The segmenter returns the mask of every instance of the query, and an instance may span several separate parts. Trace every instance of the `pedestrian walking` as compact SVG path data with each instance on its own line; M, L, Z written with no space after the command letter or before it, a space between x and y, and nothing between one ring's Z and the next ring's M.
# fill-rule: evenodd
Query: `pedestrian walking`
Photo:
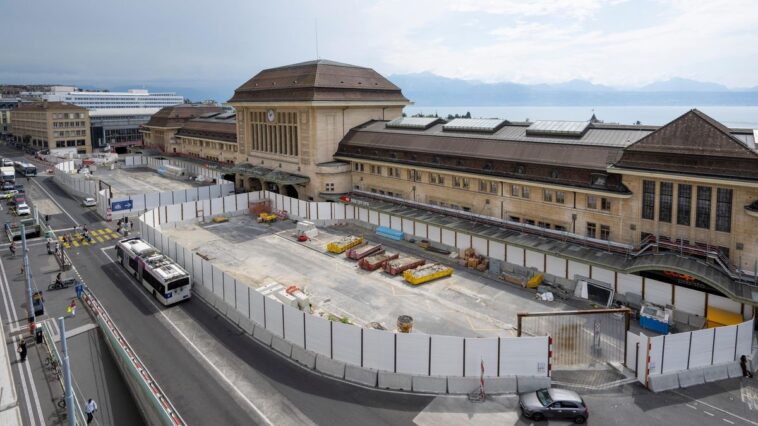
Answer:
M740 366L742 370L742 373L743 377L753 378L753 374L749 370L747 364L747 359L746 355L742 355L740 358Z
M20 357L20 362L25 362L27 355L27 346L25 340L22 339L19 344L18 347L17 352L19 353Z
M84 286L83 282L77 280L75 286L76 297L79 299L81 299L84 290Z
M16 251L15 241L13 241L9 247L9 249L11 253L12 257L15 257Z
M134 221L130 221L129 223L130 227L130 231L131 229L133 232L134 225Z
M94 417L94 413L96 412L98 408L96 403L93 399L89 398L85 406L85 412L87 416L87 424L91 423Z
M67 308L67 312L71 317L75 317L77 305L76 303L76 299L72 299L70 304L69 304Z

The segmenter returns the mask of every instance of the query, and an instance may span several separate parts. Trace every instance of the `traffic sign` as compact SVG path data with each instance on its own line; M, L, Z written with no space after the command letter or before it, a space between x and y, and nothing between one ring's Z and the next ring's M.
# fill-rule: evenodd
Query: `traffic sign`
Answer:
M133 201L131 200L125 200L121 201L116 201L111 203L111 210L114 212L125 210L131 210L133 207Z

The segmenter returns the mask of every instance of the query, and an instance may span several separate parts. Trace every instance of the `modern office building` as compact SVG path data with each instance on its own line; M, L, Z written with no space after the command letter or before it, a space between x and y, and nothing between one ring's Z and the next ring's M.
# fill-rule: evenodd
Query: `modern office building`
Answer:
M157 149L163 152L172 153L181 153L180 141L175 137L177 132L188 121L206 114L227 112L225 109L217 106L205 104L181 104L173 106L164 107L150 117L149 121L140 127L144 142L144 147Z
M143 141L142 134L140 127L148 122L153 114L158 111L152 108L136 108L134 109L99 109L90 111L91 129L91 133L93 148L98 149L109 147L116 152L126 152L129 147L142 145Z
M52 101L65 102L81 106L90 110L113 109L131 110L144 108L157 110L164 107L184 103L184 98L172 92L158 93L151 93L147 90L141 89L131 89L126 92L92 91L84 91L71 86L52 86L48 92L23 92L22 95Z
M15 109L11 111L11 133L15 141L30 149L39 150L61 148L76 148L78 153L83 154L92 152L90 133L90 121L88 112L86 108L63 102L43 102L22 103Z

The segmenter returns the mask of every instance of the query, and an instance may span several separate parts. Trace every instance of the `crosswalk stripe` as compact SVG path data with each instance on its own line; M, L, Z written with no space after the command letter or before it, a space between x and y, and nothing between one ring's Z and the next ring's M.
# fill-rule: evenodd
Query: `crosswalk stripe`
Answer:
M81 245L82 244L83 246L87 246L90 244L86 241L82 241Z
M102 242L100 243L104 242L103 238L99 236L97 237L95 237L97 241Z
M107 241L108 239L109 241L112 237L110 235L106 234L101 237L101 238Z
M79 247L80 244L76 241L73 241L72 244L75 247Z

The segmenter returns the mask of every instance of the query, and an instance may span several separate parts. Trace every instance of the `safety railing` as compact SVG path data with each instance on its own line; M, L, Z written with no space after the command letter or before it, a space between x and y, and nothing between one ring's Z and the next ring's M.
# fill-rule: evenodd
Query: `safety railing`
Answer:
M60 385L62 392L65 392L64 378L62 369L63 365L62 358L58 350L52 335L48 321L46 321L41 323L44 341L46 347L49 355L49 364L47 367L53 370L59 369L58 373L52 372L57 376L56 378ZM87 421L76 393L74 392L73 398L75 407L74 406L74 411L76 418L76 424L82 426L87 425ZM61 397L61 401L65 401L64 397Z

